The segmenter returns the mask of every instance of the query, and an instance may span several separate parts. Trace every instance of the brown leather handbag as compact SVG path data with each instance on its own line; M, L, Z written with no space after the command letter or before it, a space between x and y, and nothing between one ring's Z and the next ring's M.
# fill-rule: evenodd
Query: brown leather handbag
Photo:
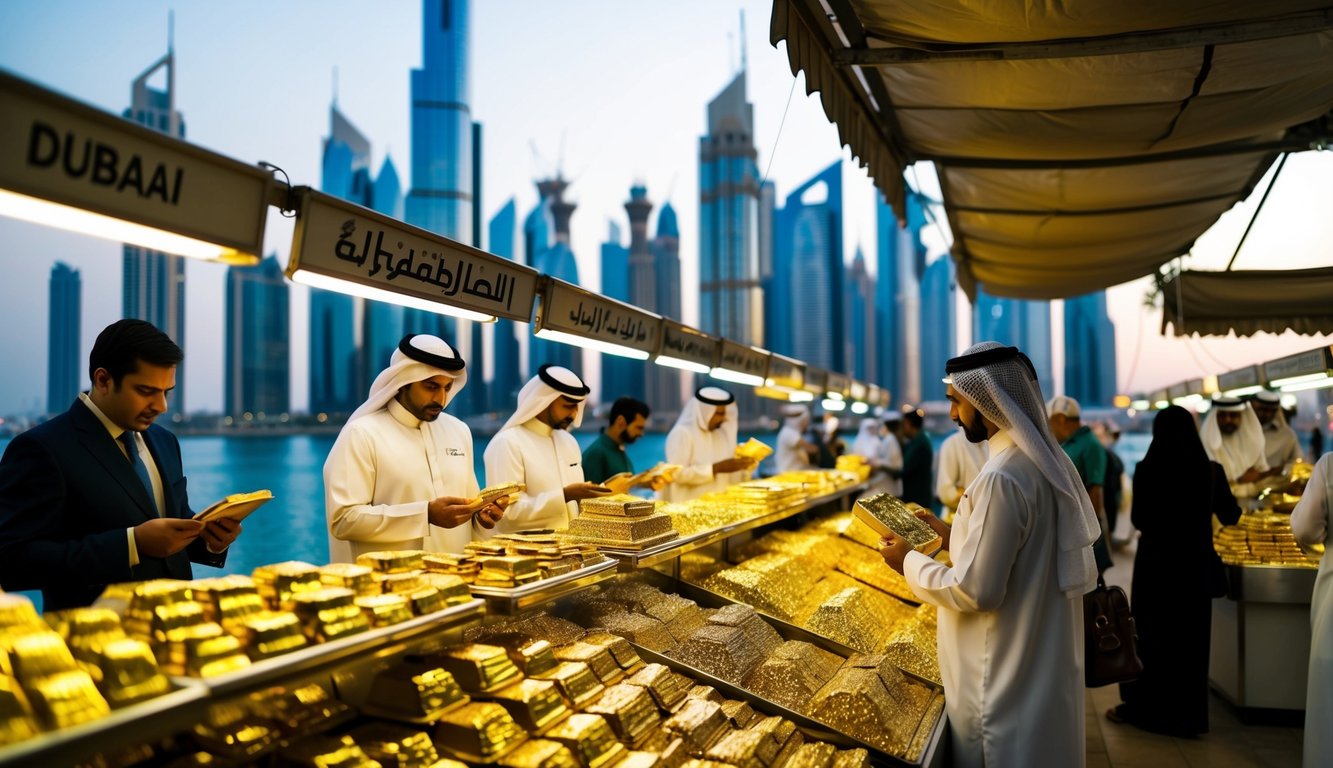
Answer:
M1136 652L1137 634L1128 599L1123 589L1118 586L1108 586L1099 574L1096 588L1084 595L1085 653L1085 683L1087 687L1097 687L1134 680L1142 672L1143 666Z

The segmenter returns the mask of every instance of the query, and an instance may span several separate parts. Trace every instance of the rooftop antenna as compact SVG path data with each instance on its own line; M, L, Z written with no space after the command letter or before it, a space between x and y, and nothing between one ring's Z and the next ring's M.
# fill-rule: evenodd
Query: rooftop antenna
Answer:
M529 142L534 161L538 167L537 168L538 178L544 176L544 170L542 166L544 165L543 159L536 145L535 139L530 139Z
M564 155L567 132L567 129L562 129L558 155L557 160L557 165L555 171L557 179L562 176Z
M736 57L735 38L732 32L727 32L728 52L728 65L735 67L736 61Z
M740 68L743 73L747 69L747 52L745 32L745 15L743 7L740 11L740 28L739 32L740 38Z
M169 10L168 29L168 52L170 53L174 51L174 10Z

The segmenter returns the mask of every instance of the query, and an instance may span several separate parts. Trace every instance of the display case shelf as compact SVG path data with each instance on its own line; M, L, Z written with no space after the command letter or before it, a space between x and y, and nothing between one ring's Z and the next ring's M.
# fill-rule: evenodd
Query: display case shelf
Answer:
M483 599L486 603L488 612L495 614L510 614L572 594L615 575L618 565L617 559L609 558L604 562L583 567L562 575L538 580L520 587L508 588L468 585L474 597Z

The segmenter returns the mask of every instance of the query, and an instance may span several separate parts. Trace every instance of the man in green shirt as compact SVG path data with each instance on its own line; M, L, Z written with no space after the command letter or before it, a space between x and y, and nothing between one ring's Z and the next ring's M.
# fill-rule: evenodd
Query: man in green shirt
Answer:
M900 429L905 442L903 447L902 484L902 497L904 501L916 503L927 509L931 509L934 492L934 485L932 476L933 458L933 448L928 435L924 429L924 412L919 409L911 409L904 413Z
M1048 421L1052 433L1073 463L1089 495L1102 532L1094 544L1094 552L1099 572L1103 572L1112 565L1107 544L1108 524L1104 508L1104 489L1107 466L1107 452L1089 426L1082 424L1080 405L1076 400L1067 396L1056 396L1047 403Z
M584 450L582 462L585 479L590 482L601 483L613 476L623 472L633 473L634 469L625 448L643 435L650 412L648 405L634 398L622 397L613 402L609 417L610 423L595 440Z

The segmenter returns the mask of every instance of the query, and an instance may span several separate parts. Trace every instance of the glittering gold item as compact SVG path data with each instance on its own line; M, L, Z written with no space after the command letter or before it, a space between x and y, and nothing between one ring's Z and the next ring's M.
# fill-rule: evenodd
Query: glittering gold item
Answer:
M253 579L243 575L230 575L207 579L198 579L191 583L194 598L203 606L206 620L220 624L227 633L240 637L244 634L243 623L246 618L264 611L266 606Z
M869 768L871 764L867 750L862 748L838 750L834 757L830 768ZM916 751L908 754L919 756L920 752ZM916 761L918 757L909 756L909 760ZM944 700L940 699L941 707Z
M675 673L663 664L649 663L637 673L624 682L628 684L643 687L648 691L662 712L674 712L686 698L692 684L689 679Z
M428 553L423 556L423 564L429 574L439 574L456 576L469 583L480 570L480 565L472 554L441 553ZM427 579L423 578L423 583L432 583Z
M105 643L125 636L118 615L113 611L103 608L76 608L46 614L43 618L62 638L77 661L83 663L97 681L101 675L92 671L96 668L96 651Z
M509 751L526 739L526 735L502 706L492 702L472 702L443 714L438 721L434 737L435 743L462 759L471 762L490 762Z
M419 569L388 573L374 572L373 577L379 587L380 592L384 594L403 594L412 592L423 586L422 577L426 571Z
M559 662L554 666L541 672L531 672L527 674L536 679L547 680L555 683L560 693L571 708L580 709L603 693L604 687L598 680L586 663L578 662Z
M7 633L13 628L25 626L40 627L42 623L31 600L22 595L4 593L0 593L0 631Z
M712 686L704 685L695 685L689 689L687 696L691 698L697 698L716 703L720 705L725 703L728 700Z
M614 494L609 496L587 499L579 502L580 515L588 515L618 517L640 517L653 514L657 505L655 501L636 497L626 494Z
M736 457L741 458L747 458L751 459L757 463L761 462L773 453L773 449L766 444L754 438L750 439L736 447L735 452Z
M660 598L645 606L641 611L650 617L662 621L677 642L682 642L707 622L703 612L693 601L671 594L660 594Z
M621 637L607 632L593 630L583 636L582 642L607 649L621 669L627 674L632 674L642 667L643 661L630 643Z
M426 768L435 766L440 759L435 746L428 733L420 729L382 722L373 722L358 726L349 732L352 741L361 747L366 756L380 764L384 768Z
M279 757L288 764L302 768L382 768L380 763L370 758L351 736L345 735L340 737L316 736L284 748Z
M298 593L292 596L293 610L301 623L302 630L312 643L322 643L364 632L370 628L370 621L355 601L372 598L356 598L352 590L336 587L324 587Z
M916 516L915 512L900 499L887 493L882 493L858 499L852 510L857 520L865 524L881 536L901 538L909 543L915 550L924 552L935 548L938 544L939 536L931 526Z
M861 589L850 588L840 591L822 603L802 625L806 629L860 651L870 653L878 651L882 644L879 631L881 626L874 620Z
M883 656L858 655L850 659L816 695L808 708L811 716L888 753L898 756L904 756L924 716L932 698L931 690L922 685L910 682Z
M228 760L249 762L276 748L279 744L280 732L267 721L255 716L247 716L227 722L207 722L196 725L192 730L193 737L211 753Z
M774 762L779 749L768 734L756 731L736 730L725 735L709 748L705 754L708 759L726 763L741 768L766 768Z
M10 662L15 677L29 690L40 680L60 674L74 671L79 669L73 656L62 638L53 631L47 630L13 638L10 642Z
M791 759L783 768L831 768L835 756L838 751L833 745L822 742L808 742L799 747Z
M270 658L308 646L308 640L302 631L300 622L294 614L266 611L245 618L241 623L242 643L252 660L256 661Z
M419 616L434 613L447 607L445 597L433 587L423 586L402 596L406 598L410 608L410 614Z
M498 765L508 768L580 768L579 762L565 745L558 742L542 739L530 739L510 752L498 761Z
M558 661L582 662L587 663L602 684L611 685L623 678L624 674L608 647L576 641L554 648L554 654Z
M107 641L96 649L96 663L101 672L99 687L111 708L119 708L167 693L171 690L170 682L159 670L155 657L150 647L143 640L119 638Z
M554 682L529 678L481 696L502 705L519 725L530 733L542 733L568 715L570 711Z
M329 689L323 685L312 683L292 689L277 689L252 697L256 711L265 713L279 725L283 738L296 739L317 732L328 731L353 718L356 714L349 706L333 696Z
M737 685L763 660L762 651L750 642L743 630L739 627L710 624L699 629L685 642L668 653L675 658L694 668Z
M668 652L676 646L676 641L664 624L656 619L627 612L620 612L602 616L597 622L597 626L632 642L658 652Z
M750 730L767 735L779 749L789 746L792 740L800 736L796 731L795 726L792 722L779 716L771 716L761 718L750 725Z
M744 688L796 712L804 712L815 693L834 675L845 659L803 641L786 641L763 661L744 681Z
M403 550L399 551L379 551L364 553L357 556L356 563L366 566L379 573L400 573L424 568L424 557L426 553L420 550Z
M192 600L192 590L190 582L165 579L159 579L141 582L133 586L122 623L125 630L128 634L146 637L152 637L155 612L158 607L186 603Z
M653 514L637 517L585 513L571 520L569 526L569 536L576 541L587 542L614 549L639 550L673 540L679 536L679 532L674 529L671 517L665 514Z
M602 715L611 726L618 739L627 746L640 747L649 734L657 729L660 722L659 711L650 693L643 687L626 684L609 686L599 700L585 708L586 713Z
M109 714L110 709L105 699L97 690L89 674L82 670L63 672L40 678L25 684L33 710L38 720L45 728L58 729L98 719Z
M599 715L576 713L547 733L546 738L564 744L579 761L583 768L600 768L613 765L623 757L626 751L624 746L617 741L614 733L605 719Z
M941 685L942 680L938 662L936 635L935 627L920 618L915 618L910 621L902 623L891 637L885 652L888 659L898 668Z
M300 561L287 561L256 568L251 574L258 591L271 610L293 610L292 599L294 594L321 589L323 585L318 568L312 564Z
M374 578L372 569L368 566L354 563L333 563L319 567L321 581L325 586L338 587L349 589L359 596L376 594L381 591L377 582Z
M749 643L753 645L761 655L765 656L774 651L782 642L781 638L773 628L748 605L729 605L721 608L707 619L709 624L736 627L744 633Z
M800 561L786 554L772 553L749 560L738 566L717 572L702 583L704 588L775 617L789 621L799 612L812 579Z
M373 681L365 703L366 708L395 719L424 723L434 721L444 712L467 703L469 699L449 672L430 664L399 664L377 674Z
M720 705L731 726L737 728L746 728L754 721L760 717L747 702L735 700L724 700Z
M703 754L727 732L730 727L720 705L712 702L690 698L662 725L670 735L684 739L688 750L691 754Z
M521 630L526 632L533 637L547 640L557 646L572 642L582 637L586 630L573 622L552 616L544 612L537 612L522 619L517 625Z
M22 689L16 680L5 675L0 675L0 745L16 743L37 735L38 727L32 710Z
M472 599L471 594L467 587L467 583L462 577L450 574L430 572L429 571L420 575L420 582L423 588L435 588L443 598L446 606L453 606L468 602Z
M355 606L359 609L371 627L384 627L410 620L413 614L412 605L409 599L412 593L406 594L385 594L355 597L354 602Z
M471 500L468 506L475 512L490 504L499 500L522 492L526 490L526 485L522 483L502 483L481 490L477 497Z
M448 648L440 654L429 656L429 662L440 666L450 673L463 689L471 693L490 692L510 684L521 676L503 648L497 646L481 644L468 644Z

